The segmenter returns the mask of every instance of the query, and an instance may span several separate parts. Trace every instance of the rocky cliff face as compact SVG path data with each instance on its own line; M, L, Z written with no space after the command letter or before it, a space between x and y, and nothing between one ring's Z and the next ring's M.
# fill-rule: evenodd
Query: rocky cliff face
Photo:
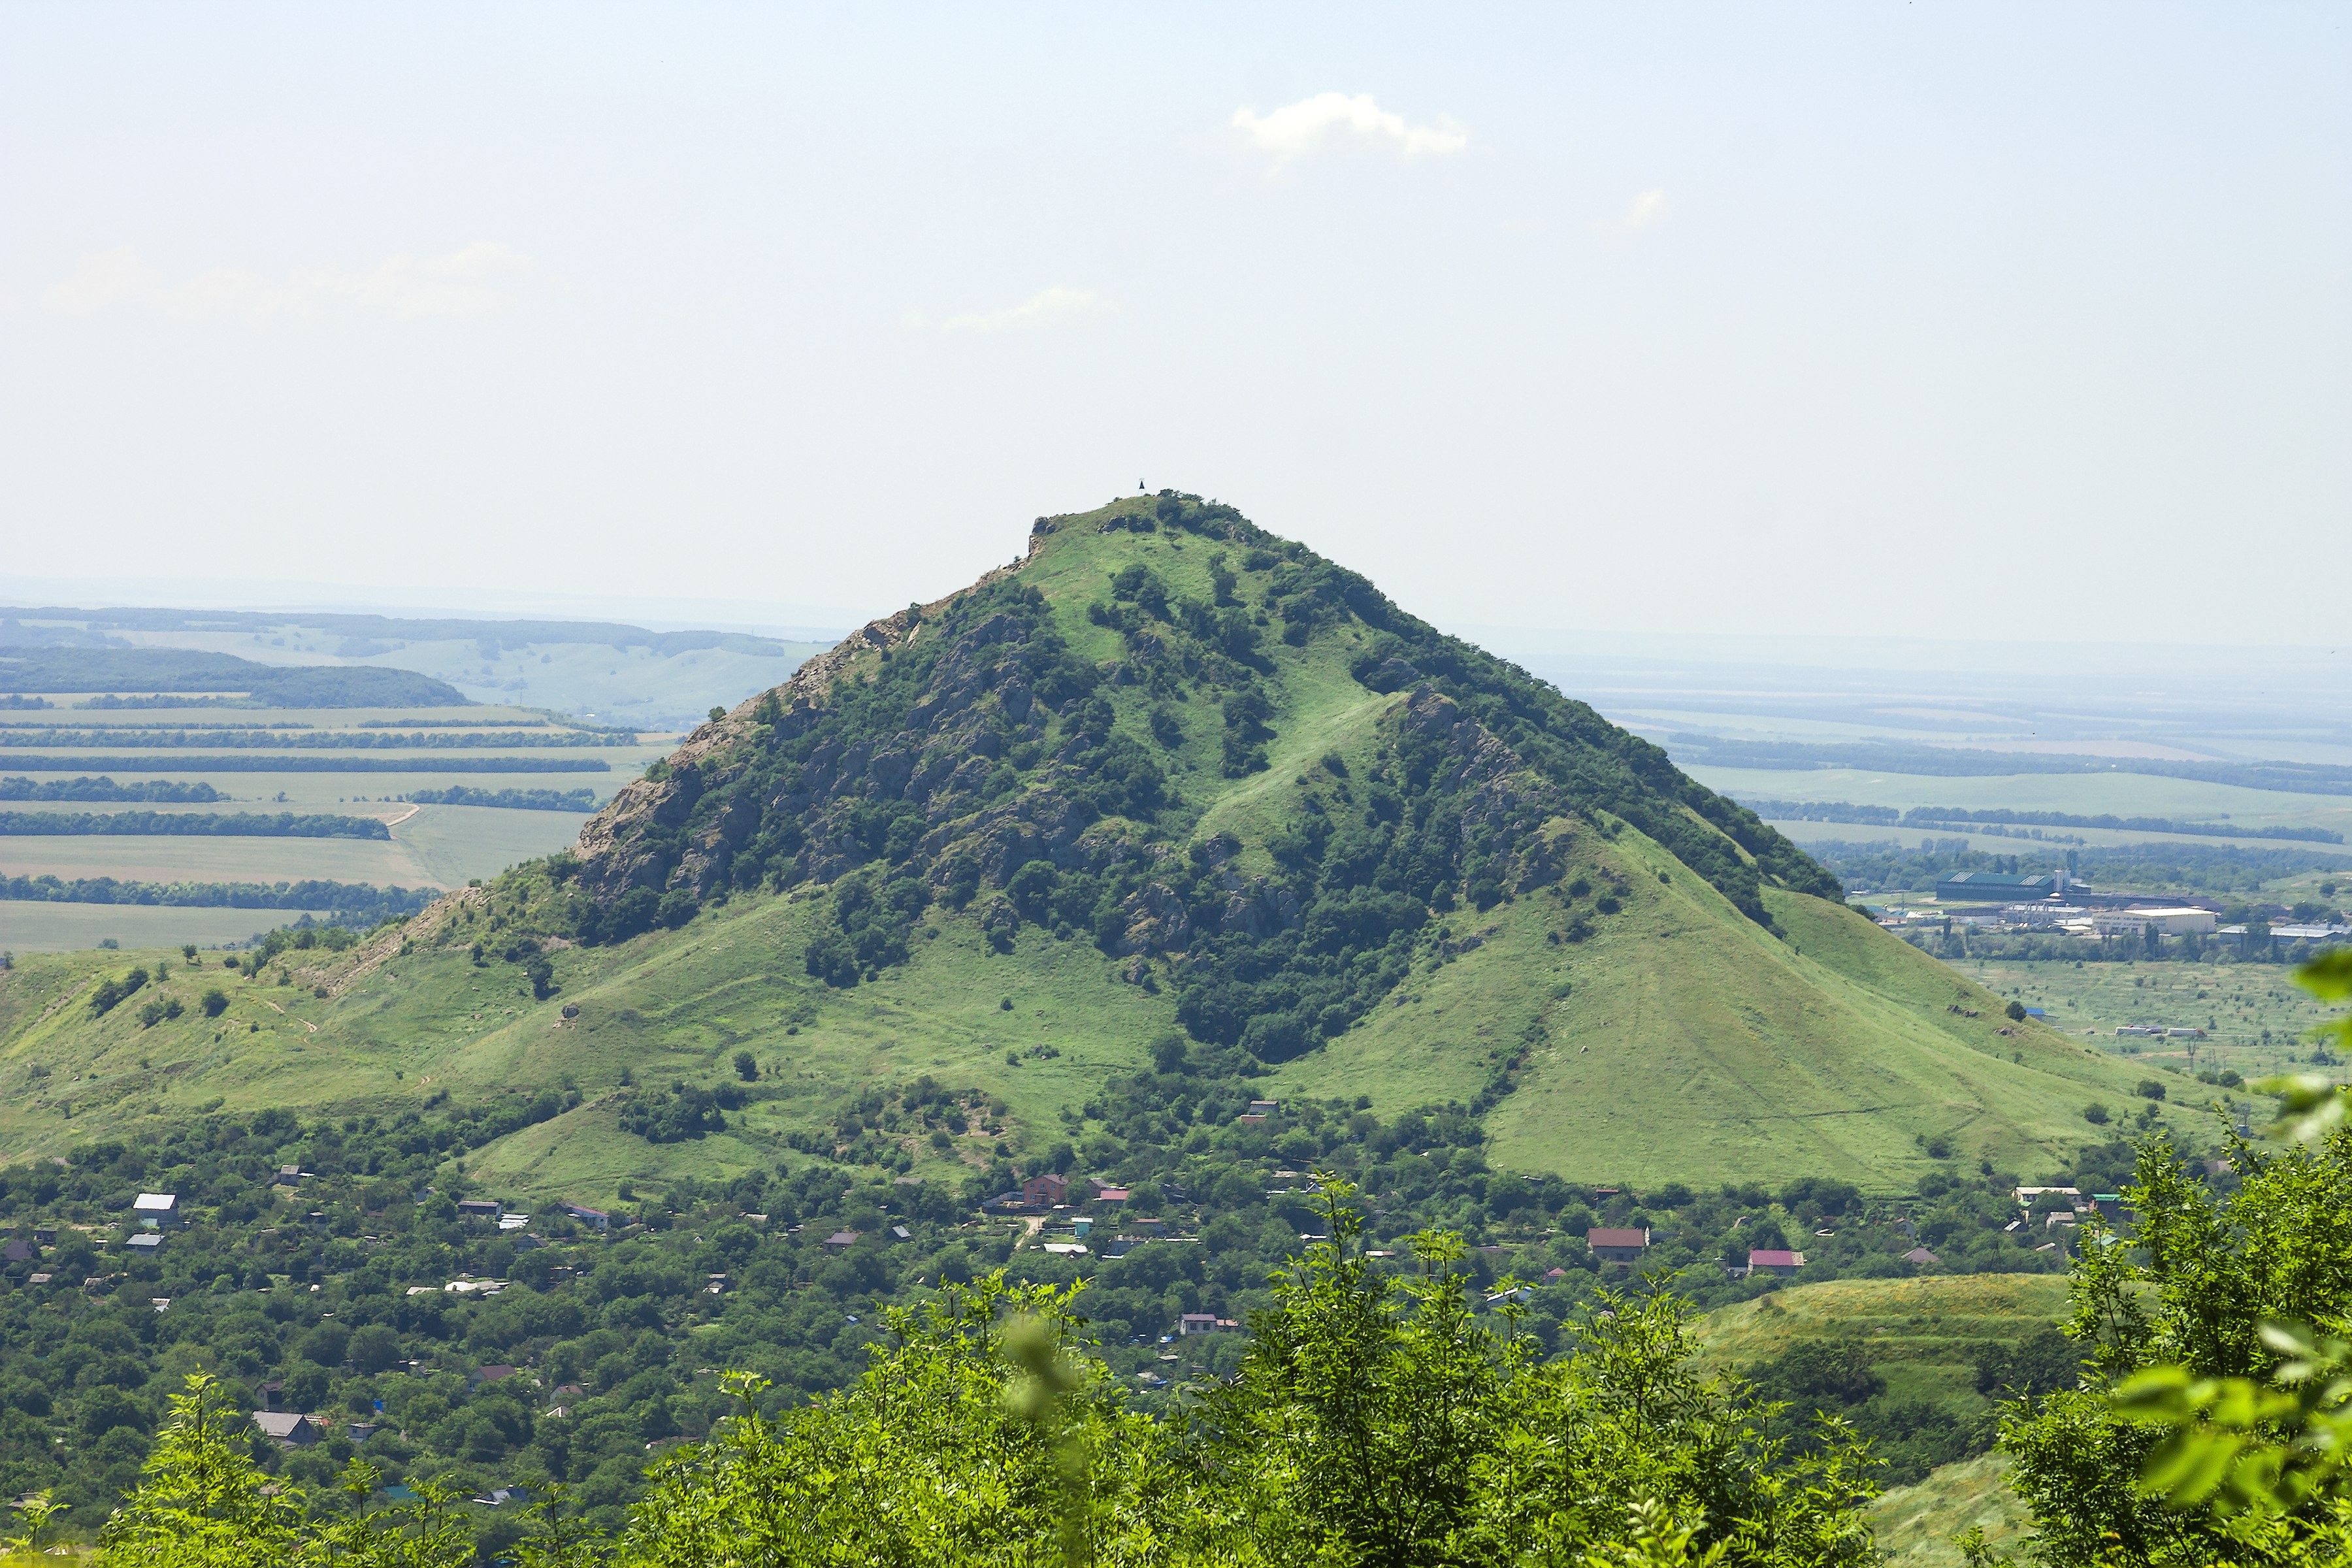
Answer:
M1004 580L1018 567L995 568L961 594L873 621L797 670L789 681L698 727L652 773L627 785L583 826L576 850L580 885L606 904L635 889L683 892L703 900L727 888L733 861L764 826L787 816L802 824L802 844L786 879L828 881L873 857L855 828L853 803L881 798L926 804L932 837L985 790L1007 745L1000 717L1034 734L1044 721L1014 657L1027 629L1013 616L998 614L962 632L898 733L887 739L819 740L784 783L764 794L741 789L767 754L821 728L835 685L858 668L943 635L952 605ZM999 863L1044 840L1066 855L1076 837L1048 802L1022 802L982 827L1000 847Z

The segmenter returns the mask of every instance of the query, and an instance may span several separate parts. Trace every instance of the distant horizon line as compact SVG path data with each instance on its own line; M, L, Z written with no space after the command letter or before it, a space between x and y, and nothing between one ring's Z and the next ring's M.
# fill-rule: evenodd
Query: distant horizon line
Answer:
M835 642L877 617L829 605L657 595L632 601L607 595L436 590L446 601L409 600L339 584L285 580L242 583L236 595L205 591L231 584L134 582L107 588L89 579L58 579L0 575L0 616L44 609L150 609L297 615L310 613L522 622L595 619L656 632L697 631L739 632L793 641ZM2121 640L2093 636L2032 638L1853 632L1771 631L1697 631L1431 620L1439 629L1507 658L1619 658L1705 664L1759 660L1789 667L1847 667L1902 649L1913 668L1969 669L1997 652L2002 664L2034 664L2042 654L2074 656L2095 650L2110 665L2144 656L2167 663L2219 652L2290 656L2299 660L2333 661L2344 651L2339 644L2284 641ZM1950 663L1920 664L1920 657L1937 653Z

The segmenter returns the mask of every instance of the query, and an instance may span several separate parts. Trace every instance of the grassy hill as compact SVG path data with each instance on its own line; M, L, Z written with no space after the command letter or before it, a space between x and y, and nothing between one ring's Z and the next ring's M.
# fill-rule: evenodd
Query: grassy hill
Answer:
M92 1016L82 998L134 954L41 956L0 979L0 1145L37 1152L208 1102L370 1110L578 1088L580 1106L476 1153L472 1169L525 1190L587 1198L667 1173L732 1171L856 1142L845 1107L926 1073L991 1109L945 1148L907 1136L882 1151L916 1170L949 1170L1086 1135L1088 1097L1175 1037L1268 1096L1364 1100L1380 1112L1454 1100L1484 1115L1496 1164L1590 1180L1719 1182L1825 1174L1894 1192L1954 1159L2039 1173L2092 1138L2082 1105L2130 1106L2137 1072L2034 1025L2008 1026L1996 998L1845 910L1822 870L1750 814L1688 780L1656 750L1513 668L1413 620L1362 580L1216 506L1165 494L1038 522L1024 560L945 600L875 622L777 688L703 726L591 820L576 850L464 891L363 948L285 953L268 985L236 981L222 1018ZM675 1085L732 1086L743 1050L758 1070L719 1132L655 1143L621 1125Z
M2058 1275L1975 1275L1832 1281L1792 1288L1709 1313L1701 1325L1703 1364L1751 1373L1808 1341L1859 1350L1885 1383L1883 1398L1948 1411L1972 1425L1990 1424L1992 1402L1976 1388L1973 1360L1980 1348L2008 1349L2066 1315L2069 1280ZM1999 1453L1981 1453L1937 1467L1916 1482L1889 1487L1870 1510L1886 1561L1911 1568L1958 1568L1963 1557L1950 1540L1972 1525L1982 1527L1994 1546L2014 1551L2029 1520L2023 1505L2007 1485L2008 1460Z

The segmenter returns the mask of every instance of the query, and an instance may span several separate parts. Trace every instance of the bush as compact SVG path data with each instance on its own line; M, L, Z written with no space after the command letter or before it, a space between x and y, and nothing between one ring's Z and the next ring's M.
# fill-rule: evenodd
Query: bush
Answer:
M710 1089L678 1082L667 1091L648 1091L631 1096L618 1116L620 1130L658 1143L698 1139L709 1132L723 1131L727 1125L717 1097Z
M201 996L199 1005L205 1016L208 1018L216 1017L226 1011L228 1005L228 997L221 989L216 987L207 989Z
M2095 1125L2104 1125L2110 1121L2110 1113L2103 1104L2095 1102L2084 1107L2082 1115L2086 1121Z

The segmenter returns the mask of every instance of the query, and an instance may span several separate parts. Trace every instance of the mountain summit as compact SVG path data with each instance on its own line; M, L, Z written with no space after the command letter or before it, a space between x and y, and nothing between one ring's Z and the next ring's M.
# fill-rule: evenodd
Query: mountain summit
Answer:
M2038 1026L2008 1027L1993 997L1848 910L1832 878L1751 813L1682 774L1662 751L1523 671L1407 614L1365 579L1210 500L1170 491L1034 521L1024 556L957 594L876 620L775 688L706 724L588 824L575 853L508 879L500 929L549 931L602 952L614 1004L658 982L663 1011L599 1008L603 1038L656 1065L710 1061L708 1038L775 1050L812 1084L808 1113L840 1132L822 1097L919 1071L985 1087L1016 1124L1084 1126L1080 1111L1108 1075L1192 1059L1255 1077L1267 1093L1356 1098L1383 1110L1452 1103L1485 1119L1497 1161L1597 1180L1822 1174L1886 1188L1961 1155L2037 1164L2089 1141L2081 1101L2129 1093L2121 1067Z
M1825 1178L1905 1191L1957 1160L2042 1172L2095 1140L2085 1104L2135 1104L2133 1070L2037 1023L2006 1020L2000 1000L1846 909L1834 880L1780 836L1577 700L1402 611L1365 579L1200 498L1169 492L1034 521L1024 556L957 594L873 622L778 686L701 726L588 823L575 848L457 892L373 942L288 953L300 1033L230 1035L156 1087L156 1113L205 1103L392 1111L453 1100L480 1127L514 1128L467 1156L479 1178L580 1199L674 1175L732 1179L803 1154L964 1183L1071 1149L1139 1170L1269 1100L1391 1118L1450 1107L1490 1166L1619 1184ZM58 1014L30 991L16 1014L58 1066L109 1074L151 1047L120 1015Z
M1231 508L1166 491L1085 514L1036 520L1024 560L950 597L874 622L773 690L710 723L590 823L580 842L580 932L606 941L681 921L735 890L827 886L835 926L810 946L808 973L844 987L908 959L908 932L935 903L971 918L1003 948L1026 925L1093 942L1129 984L1166 985L1191 1037L1282 1062L1345 1032L1405 980L1414 948L1456 911L1474 919L1505 901L1548 893L1565 942L1580 942L1622 909L1622 890L1570 875L1579 843L1637 828L1758 925L1777 931L1763 889L1842 900L1828 873L1748 811L1682 775L1663 752L1510 666L1402 612L1364 579L1256 527Z

